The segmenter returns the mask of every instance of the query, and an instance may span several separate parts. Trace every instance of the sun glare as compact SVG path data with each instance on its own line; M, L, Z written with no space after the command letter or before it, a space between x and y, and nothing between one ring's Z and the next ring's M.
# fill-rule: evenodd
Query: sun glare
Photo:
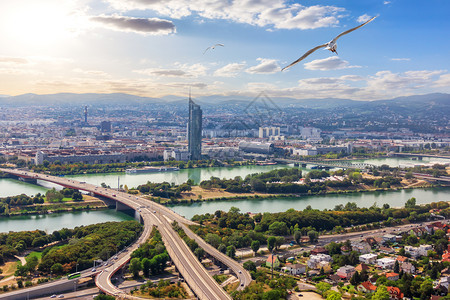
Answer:
M1 21L3 31L14 41L23 45L36 46L50 46L55 44L68 37L80 28L80 16L74 9L69 1L53 0L16 0L0 6L4 10L2 14L6 17Z

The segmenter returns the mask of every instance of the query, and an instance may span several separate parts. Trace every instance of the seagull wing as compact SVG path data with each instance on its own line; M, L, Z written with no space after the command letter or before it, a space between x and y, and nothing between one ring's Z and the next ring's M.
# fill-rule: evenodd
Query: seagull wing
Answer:
M367 24L372 21L377 17L375 16L373 17L369 20L364 23L361 24L353 28L341 33L332 40L332 42L336 42L338 38L339 38L344 35L349 33Z
M328 44L327 42L326 44L320 45L308 51L302 56L300 58L293 62L289 65L283 68L282 68L281 72L282 71L296 64L308 56L315 51L319 49L327 46Z
M219 44L221 43L213 45L216 46L220 46L224 47L224 44Z
M204 54L212 47L209 47L205 49L203 53Z

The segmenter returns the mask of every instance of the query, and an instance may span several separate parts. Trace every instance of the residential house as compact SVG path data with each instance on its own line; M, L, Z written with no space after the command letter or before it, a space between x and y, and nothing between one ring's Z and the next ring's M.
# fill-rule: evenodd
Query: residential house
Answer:
M387 279L393 281L397 281L399 279L399 275L398 273L390 272L392 273L387 273L385 274Z
M420 245L419 247L407 246L404 247L406 253L409 253L413 258L417 258L422 256L426 256L428 255L428 251L433 250L433 249L432 245Z
M420 245L419 248L419 254L422 256L426 256L428 255L428 251L429 251L433 250L433 246L431 245Z
M355 251L359 252L361 254L365 254L370 253L370 252L372 248L370 244L365 241L361 241L357 242L352 242L352 250Z
M336 275L337 275L344 279L350 279L356 271L354 266L346 265L342 267L341 267L337 270Z
M402 263L408 261L408 258L404 256L398 255L400 256L397 256L396 260L400 263Z
M319 267L319 263L323 261L328 263L332 262L332 259L330 255L326 254L318 254L316 255L310 255L309 259L307 262L308 267L311 269L318 269Z
M380 252L381 252L385 254L391 254L395 253L395 251L392 247L388 247L383 246L379 247Z
M356 268L354 269L360 273L364 270L368 271L370 268L367 264L363 263L360 264L355 267Z
M450 283L450 277L444 276L446 277L441 277L439 280L438 286L439 285L445 287L448 291Z
M324 273L331 273L332 269L331 263L327 261L320 261L317 266L318 269L321 270L323 269Z
M331 284L335 285L342 281L342 278L339 276L335 274L332 274L328 276L329 280L334 283Z
M450 252L446 251L442 256L442 262L450 262Z
M427 230L423 227L415 227L417 228L412 228L409 233L410 235L414 235L418 237L420 237L425 233L427 233Z
M385 242L395 242L396 240L396 235L391 234L387 234L382 237L384 243Z
M408 262L404 262L400 264L400 271L402 271L406 273L413 274L415 273L416 269L414 265L412 263Z
M384 269L391 269L393 268L395 263L395 259L394 259L390 257L385 257L376 260L376 265Z
M370 282L368 281L364 281L366 282L363 282L357 286L357 290L364 293L371 293L375 291L376 291L377 287Z
M307 273L306 272L306 265L296 263L298 264L286 264L286 268L289 273L293 275L298 275Z
M270 268L277 268L280 266L280 262L277 256L275 255L269 255L266 261L266 266Z
M366 264L375 264L377 257L377 255L372 253L367 253L369 254L364 254L359 256L359 261Z
M375 239L375 238L372 237L368 237L364 240L373 248L375 247L379 244L378 243Z
M404 294L402 293L398 287L386 286L388 287L386 287L389 294L390 299L395 300L399 299L403 299L404 298Z
M311 255L324 254L328 254L328 250L325 249L327 248L321 247L317 247L319 246L315 247L312 251L311 249Z

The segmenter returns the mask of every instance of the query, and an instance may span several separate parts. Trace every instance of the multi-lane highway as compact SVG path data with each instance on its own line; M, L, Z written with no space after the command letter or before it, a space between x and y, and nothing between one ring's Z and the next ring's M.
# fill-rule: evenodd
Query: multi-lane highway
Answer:
M232 299L207 272L186 244L173 229L171 223L175 221L182 225L187 234L192 238L211 255L226 265L237 275L241 282L239 290L251 283L251 276L241 265L209 245L187 228L184 224L196 224L182 217L166 207L153 202L146 199L111 189L103 188L87 183L65 178L14 169L0 169L0 171L24 178L48 181L62 186L85 191L120 202L139 212L144 224L144 231L140 238L123 253L113 259L113 264L101 270L96 278L96 284L103 292L120 297L130 298L111 283L111 278L113 274L129 261L131 252L148 239L154 225L158 227L170 256L177 268L198 298L203 299Z

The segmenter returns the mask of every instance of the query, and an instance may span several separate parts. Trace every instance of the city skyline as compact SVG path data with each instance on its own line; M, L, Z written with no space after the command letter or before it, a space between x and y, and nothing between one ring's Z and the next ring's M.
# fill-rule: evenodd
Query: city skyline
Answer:
M0 81L0 94L13 96L27 93L50 94L63 92L86 93L113 93L120 92L149 97L182 96L190 86L195 96L222 95L254 96L264 90L269 97L316 98L345 98L357 100L387 99L407 95L439 92L450 93L450 80L446 34L450 25L445 13L450 7L448 2L437 0L427 2L367 1L361 6L358 1L341 1L290 2L284 1L212 2L175 0L150 3L134 0L125 2L114 0L101 1L81 0L66 1L44 0L38 4L30 0L0 3ZM280 69L314 46L327 41L341 32L358 25L374 16L378 16L373 22L339 40L338 55L319 50L296 66L281 74ZM207 48L218 43L225 45L205 52Z

